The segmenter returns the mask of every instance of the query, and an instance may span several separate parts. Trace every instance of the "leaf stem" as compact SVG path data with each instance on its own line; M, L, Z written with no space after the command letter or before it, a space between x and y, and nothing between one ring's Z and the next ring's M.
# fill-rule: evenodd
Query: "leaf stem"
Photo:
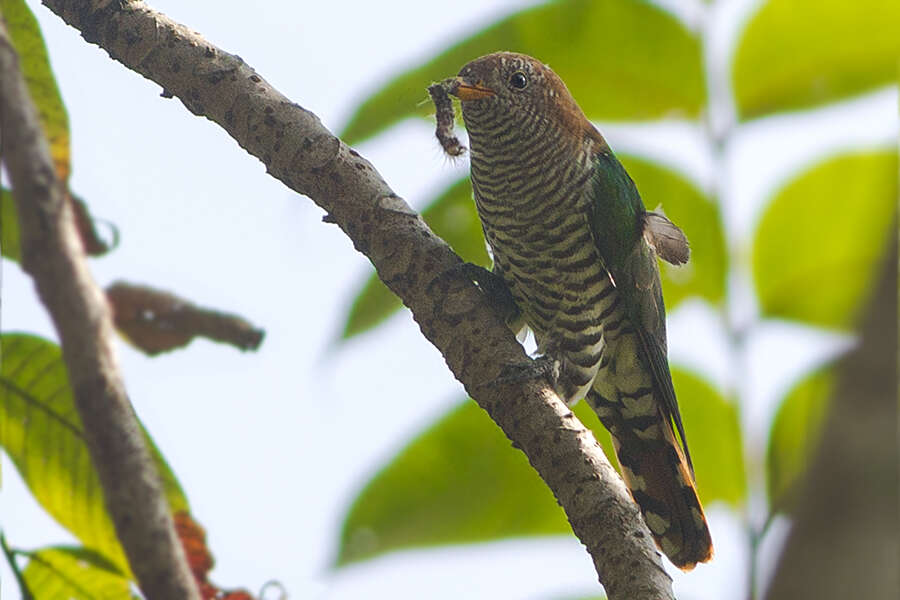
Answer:
M20 588L22 600L34 600L34 597L30 591L20 569L15 561L15 556L16 552L9 547L4 534L0 530L0 547Z
M703 119L703 126L710 146L713 171L710 195L722 207L727 196L727 175L724 169L725 155L737 128L734 112L729 105L731 98L727 66L720 65L711 60L711 38L715 23L714 15L719 3L712 3L704 9L701 38L706 59L708 104ZM741 317L739 299L742 290L739 279L741 254L737 241L731 239L727 245L729 265L724 301L720 309L723 327L727 337L730 368L729 394L740 407L749 397L744 376L748 366L748 339L759 321L749 321ZM747 568L747 599L753 600L757 598L758 551L760 543L772 520L773 515L769 515L761 526L755 526L750 503L745 499L743 506L743 528L745 532L749 553ZM749 454L746 445L743 449L746 465L755 465L755 462L746 460ZM752 481L760 478L753 468L754 473L747 474L747 479Z

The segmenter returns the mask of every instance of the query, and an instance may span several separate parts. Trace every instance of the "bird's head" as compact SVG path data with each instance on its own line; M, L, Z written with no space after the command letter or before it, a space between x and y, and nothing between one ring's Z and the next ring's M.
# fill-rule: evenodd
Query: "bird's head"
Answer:
M599 135L587 119L562 80L546 65L527 55L510 52L496 52L473 60L463 67L447 91L460 99L464 118L469 126L470 117L479 117L486 114L513 116L525 121L537 118L547 120L552 124L578 137Z

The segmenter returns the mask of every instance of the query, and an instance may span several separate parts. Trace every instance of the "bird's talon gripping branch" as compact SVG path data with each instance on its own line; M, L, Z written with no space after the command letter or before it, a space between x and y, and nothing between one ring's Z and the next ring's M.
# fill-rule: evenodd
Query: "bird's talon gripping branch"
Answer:
M560 365L558 361L549 356L541 356L535 359L522 363L513 363L505 365L498 376L494 379L478 387L483 388L489 388L506 385L517 385L545 378L554 389L560 376Z
M560 375L560 362L550 356L539 356L526 365L509 365L505 367L498 379L503 380L504 383L517 383L543 377L547 378L551 386L555 388Z
M499 313L504 322L511 326L519 319L521 313L508 287L500 275L473 263L463 262L454 268L475 283L486 296L492 305Z
M436 136L446 154L452 157L458 157L465 153L466 149L453 132L455 118L452 101L450 96L458 86L457 78L449 78L432 85L427 89L436 109Z

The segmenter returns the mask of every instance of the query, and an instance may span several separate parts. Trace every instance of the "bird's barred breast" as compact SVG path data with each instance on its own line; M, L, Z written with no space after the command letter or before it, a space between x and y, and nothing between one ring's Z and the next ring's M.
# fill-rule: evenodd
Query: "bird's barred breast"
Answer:
M620 316L618 295L600 259L590 226L590 201L586 193L590 174L590 158L579 161L566 160L552 155L548 148L543 152L528 148L516 153L516 159L494 158L500 154L492 151L490 159L480 152L477 140L472 140L472 176L477 208L494 258L537 341L539 352L560 361L559 393L570 403L586 395L598 371L603 343L603 322ZM532 178L522 175L534 172Z

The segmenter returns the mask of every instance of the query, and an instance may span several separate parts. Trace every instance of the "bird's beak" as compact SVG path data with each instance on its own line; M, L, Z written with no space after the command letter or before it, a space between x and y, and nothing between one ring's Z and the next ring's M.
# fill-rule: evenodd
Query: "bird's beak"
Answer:
M495 91L483 85L482 81L472 84L458 76L448 92L457 97L463 102L467 101L476 100L496 95Z

